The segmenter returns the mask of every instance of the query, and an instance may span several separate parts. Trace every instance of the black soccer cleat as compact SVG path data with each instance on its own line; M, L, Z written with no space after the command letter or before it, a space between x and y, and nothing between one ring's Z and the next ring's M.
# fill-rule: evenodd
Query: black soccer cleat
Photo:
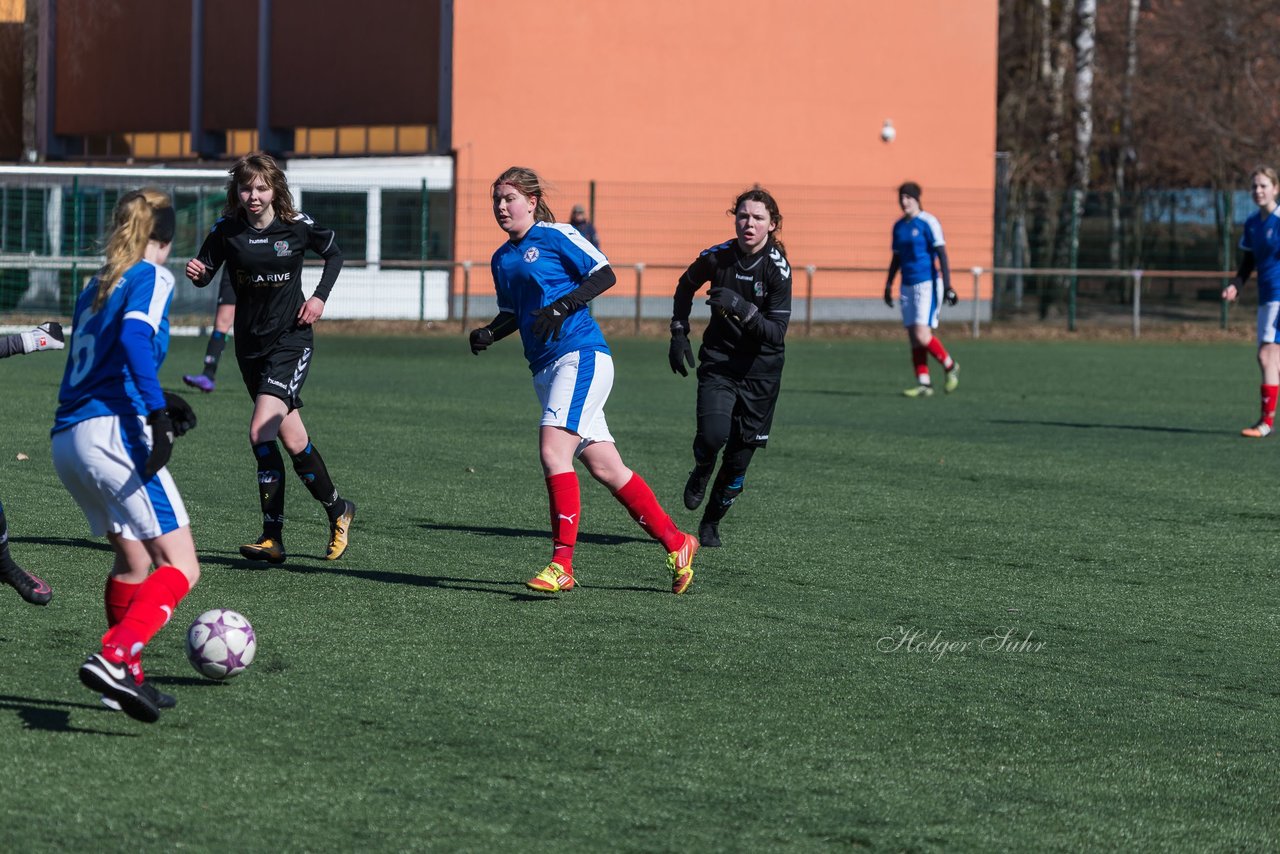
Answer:
M686 508L690 510L696 509L703 501L708 483L714 470L714 462L706 466L695 465L695 468L691 471L683 493L683 498Z
M176 707L177 701L173 695L161 692L148 681L137 683L141 691L151 697L159 709L171 709ZM104 693L100 699L103 706L116 712L121 710L121 704Z
M50 586L42 579L23 569L15 563L9 562L7 566L0 568L0 580L12 586L26 602L36 605L46 605L51 601L52 593Z
M147 723L154 723L160 718L160 708L155 698L135 681L127 666L122 662L110 662L100 653L89 656L79 669L79 678L86 687L118 703L123 711L132 718Z
M721 547L721 541L718 532L718 523L704 521L700 524L698 538L702 547Z

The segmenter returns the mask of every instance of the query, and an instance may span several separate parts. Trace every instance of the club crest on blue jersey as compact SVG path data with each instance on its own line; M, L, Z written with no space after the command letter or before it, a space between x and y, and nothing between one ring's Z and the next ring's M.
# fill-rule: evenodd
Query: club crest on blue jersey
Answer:
M278 257L287 257L289 254L289 242L285 240L279 240L274 243L273 247L276 252Z
M539 257L540 253L538 247L531 247L523 254L523 260L528 263L534 263Z

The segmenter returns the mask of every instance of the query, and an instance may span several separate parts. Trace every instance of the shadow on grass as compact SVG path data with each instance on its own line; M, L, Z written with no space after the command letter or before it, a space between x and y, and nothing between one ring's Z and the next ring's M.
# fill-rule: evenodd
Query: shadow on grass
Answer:
M901 396L901 392L891 393L876 393L846 389L805 389L787 388L787 396L801 395L863 397L896 397Z
M19 537L11 536L9 541L15 543L30 543L51 546L86 548L109 552L113 551L110 545L104 538L99 540L83 538L57 537Z
M0 709L13 710L22 722L24 729L51 732L74 733L121 737L136 737L137 733L116 732L73 726L70 722L71 710L98 710L108 714L118 714L96 705L46 700L6 695L0 695Z
M1218 436L1230 435L1230 431L1146 425L1109 424L1044 420L1014 419L990 419L988 423L1010 425L1063 427L1079 429L1105 429L1185 434L1211 435Z
M500 537L549 539L551 535L549 530L545 529L538 530L468 525L456 525L428 522L422 522L419 527L429 530L449 531ZM583 533L578 534L578 542L600 545L615 545L632 542L649 543L650 539L632 536Z

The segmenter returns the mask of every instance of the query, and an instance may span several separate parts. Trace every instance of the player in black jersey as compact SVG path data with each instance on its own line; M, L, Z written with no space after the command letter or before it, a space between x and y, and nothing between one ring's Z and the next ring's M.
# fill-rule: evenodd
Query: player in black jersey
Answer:
M241 158L229 172L226 207L197 254L186 266L186 275L199 287L207 285L214 270L225 263L236 294L234 334L236 356L244 382L255 403L249 431L258 474L264 531L258 540L239 548L245 558L281 564L285 559L282 535L284 516L284 463L275 439L281 439L297 473L314 498L323 505L330 522L330 538L325 557L334 561L345 552L356 506L338 492L300 417L301 393L313 356L313 323L320 318L343 261L333 233L296 210L283 171L270 156L258 152ZM308 249L325 259L321 278L310 299L302 293L303 254Z
M684 503L691 511L701 505L722 447L723 455L697 535L703 546L721 546L718 524L743 490L746 471L756 449L766 446L779 392L784 360L784 340L791 314L791 269L777 234L783 222L775 199L759 186L740 194L728 212L734 216L737 238L703 251L682 275L675 290L669 359L672 370L684 376L695 363L688 337L693 294L710 281L708 305L712 306L712 317L704 332L698 358L697 428L693 443L694 465L684 490Z

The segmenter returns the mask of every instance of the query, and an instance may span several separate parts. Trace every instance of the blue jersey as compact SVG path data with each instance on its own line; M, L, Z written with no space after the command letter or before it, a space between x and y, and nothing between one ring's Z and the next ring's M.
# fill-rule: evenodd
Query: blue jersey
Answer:
M56 433L84 420L105 415L144 415L165 405L157 374L167 352L169 333L168 312L174 289L174 278L170 270L143 259L130 268L99 310L92 309L99 282L96 276L78 297L74 313L73 329L52 432ZM151 330L151 353L132 355L135 368L141 363L143 368L135 373L124 343L125 325L130 322L144 322Z
M1261 210L1255 212L1246 219L1239 248L1251 252L1255 260L1259 292L1259 304L1280 300L1280 215L1280 207L1265 216Z
M516 243L506 242L494 253L491 264L499 311L514 314L517 319L526 357L532 372L536 373L565 354L581 350L609 352L601 330L587 310L579 309L565 318L559 340L540 342L532 332L534 312L576 289L588 275L608 265L607 258L570 225L538 222Z
M936 248L945 244L939 221L931 214L921 211L916 217L902 217L894 225L892 235L892 248L899 261L901 272L901 285L910 285L933 281L935 274Z

